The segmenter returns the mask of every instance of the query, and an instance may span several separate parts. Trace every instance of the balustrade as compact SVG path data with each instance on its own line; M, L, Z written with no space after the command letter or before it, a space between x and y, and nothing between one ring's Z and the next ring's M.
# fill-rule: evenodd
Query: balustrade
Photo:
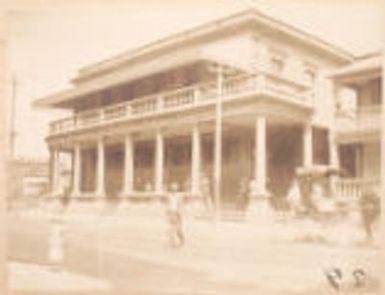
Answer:
M104 119L108 120L109 119L113 119L120 118L126 116L127 112L127 110L126 103L121 103L119 104L106 107L103 111L104 113Z
M360 197L361 196L363 191L368 188L378 188L380 185L380 179L378 178L355 178L351 179L339 179L336 183L336 193L338 197L347 198L351 198L355 199Z
M381 109L381 105L369 105L371 106L367 106L359 107L356 112L356 122L362 126L368 126L375 125L379 126L380 120Z
M352 130L354 131L358 129L360 130L363 129L371 128L380 126L381 110L381 105L377 104L376 105L360 106L356 109L340 110L336 113L338 122L337 126L343 131L348 130L348 131Z
M253 90L255 90L257 85L256 80L256 75L246 75L244 76L239 76L224 80L223 85L223 94L224 96L229 95L234 95Z
M136 98L132 100L114 105L92 110L77 113L74 117L63 119L52 123L50 130L51 134L55 134L69 131L75 128L87 127L112 120L127 118L134 118L162 112L163 110L174 109L181 107L195 106L207 102L214 101L217 96L218 90L216 82L209 82L187 87L180 89L146 97ZM307 101L306 92L296 84L289 81L266 74L258 73L260 74L241 75L223 79L222 94L225 100L232 96L253 91L262 92L266 91L275 93L276 95L285 96L290 100L298 100L302 102Z
M184 89L167 94L163 96L164 106L166 108L173 108L193 104L194 100L194 88L186 88L188 89Z
M50 132L51 134L63 132L62 131L72 130L74 127L74 117L68 117L70 118L66 118L55 121L50 124Z
M211 83L207 83L199 85L198 89L199 95L199 100L201 101L214 100L217 94L217 87L216 83L212 82Z
M157 107L157 97L151 97L149 98L139 99L135 99L135 100L131 102L131 113L134 115L139 115L143 114L152 113L156 111Z
M98 123L101 121L102 113L100 109L95 109L97 110L92 110L83 112L76 114L75 118L76 122L76 127L80 127L87 126L97 123Z
M296 86L295 84L276 76L272 75L266 75L266 90L270 91L276 94L280 94L290 98L290 99L299 101L300 102L306 102L310 100L310 98L308 94L307 96L304 88Z

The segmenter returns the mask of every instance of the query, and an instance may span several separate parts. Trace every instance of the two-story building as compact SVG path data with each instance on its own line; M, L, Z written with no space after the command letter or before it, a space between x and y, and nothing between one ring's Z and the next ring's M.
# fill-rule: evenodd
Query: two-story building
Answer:
M51 152L52 190L57 190L58 175L57 164L61 153L72 154L72 203L122 200L155 199L168 190L170 183L177 182L181 190L193 198L200 195L203 179L208 179L212 186L220 189L220 206L237 207L241 202L239 197L241 182L254 180L259 195L284 196L298 166L310 166L316 164L338 164L337 146L333 129L335 104L333 82L327 74L353 61L352 55L312 35L253 10L248 10L174 35L81 69L72 81L72 87L37 100L35 106L72 110L72 116L51 123L47 143Z
M347 87L354 91L355 97L353 108L348 108L341 107L336 109L335 127L336 139L339 146L339 153L340 167L342 168L344 176L339 182L338 187L338 194L342 196L351 197L359 197L365 189L373 189L378 192L380 188L381 162L381 111L383 106L382 91L382 58L379 52L357 58L352 64L337 70L333 75L336 87L336 97L338 102L341 95L338 90Z
M7 205L9 210L25 208L31 206L35 206L38 202L39 196L46 194L49 188L48 169L48 162L41 160L31 159L17 158L7 161L7 184L6 188L7 196Z

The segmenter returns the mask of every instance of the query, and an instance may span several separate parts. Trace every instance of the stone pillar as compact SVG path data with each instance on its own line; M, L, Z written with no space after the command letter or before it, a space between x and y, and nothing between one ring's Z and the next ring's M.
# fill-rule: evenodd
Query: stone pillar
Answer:
M52 149L51 152L50 156L51 158L51 174L51 191L53 195L55 195L59 193L59 188L60 182L59 184L60 174L60 160L59 151L56 149Z
M73 168L72 166L73 172L72 191L72 197L75 197L80 196L81 192L80 186L81 184L81 148L80 144L77 144L74 149L74 155Z
M125 138L125 150L124 163L123 182L122 195L129 195L133 191L134 169L134 144L132 138L132 137L129 133Z
M339 165L338 144L336 141L334 130L330 129L329 129L328 133L329 153L329 164L332 168L336 170L336 173L339 169L340 165ZM331 177L330 180L330 192L332 196L335 196L337 192L337 185L338 177L337 173Z
M164 167L164 143L163 136L160 130L158 130L156 134L155 145L155 173L154 177L155 191L158 193L164 192L163 191Z
M54 172L54 150L51 148L49 148L49 189L51 193L54 191Z
M329 135L328 139L329 143L329 154L330 158L329 160L330 166L337 168L339 167L339 159L338 148L338 144L336 141L334 130L330 129L329 130Z
M104 197L105 195L105 158L104 145L103 138L98 139L97 148L97 157L96 178L96 187L95 192L96 196L100 197Z
M267 188L267 168L266 145L266 118L263 116L257 116L255 123L255 148L254 152L255 158L255 164L254 162L255 172L254 179L249 185L249 197L250 199L248 213L249 218L256 219L260 222L270 221L271 210L269 202L269 194Z
M267 164L266 157L266 118L261 116L256 118L255 127L255 179L258 192L262 195L266 195L267 191L266 186L266 168Z
M191 140L192 144L191 153L191 192L193 196L195 196L199 194L200 188L200 181L201 159L201 149L200 134L198 125L194 125L192 132L192 136Z
M219 216L221 197L221 190L222 168L222 121L223 111L222 107L223 85L223 69L220 65L216 68L217 80L217 92L216 107L215 122L214 145L214 167L213 172L214 188L215 220L217 221L219 220Z
M307 124L304 128L303 137L303 165L304 167L308 167L312 166L313 162L313 141L312 130L312 126L311 124Z

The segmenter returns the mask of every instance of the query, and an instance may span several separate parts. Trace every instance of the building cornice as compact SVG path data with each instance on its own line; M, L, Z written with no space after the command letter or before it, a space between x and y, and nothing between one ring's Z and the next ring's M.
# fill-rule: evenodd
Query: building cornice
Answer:
M273 30L277 31L283 34L293 38L319 50L328 55L330 58L344 63L353 61L353 55L346 51L313 35L305 32L295 27L266 15L255 9L248 9L239 13L192 28L145 45L135 49L115 56L109 59L84 67L79 70L79 75L73 81L79 81L90 78L96 75L100 75L106 72L114 70L122 66L127 65L148 54L154 54L158 51L161 51L191 41L195 40L207 35L214 34L219 34L229 28L233 29L244 24L253 24Z
M369 80L373 79L380 78L382 74L382 58L380 53L373 53L357 58L353 63L346 66L333 71L330 75L335 81L342 83L353 83L358 80L360 81L365 80Z
M128 79L127 75L117 75L113 80L107 79L100 83L82 83L97 77L107 76L111 73L120 73L119 69L127 67L148 57L151 58L176 47L193 43L208 37L215 38L224 34L228 34L237 30L247 29L254 30L258 28L261 34L277 33L280 35L291 38L304 45L311 48L339 64L345 64L353 60L353 56L349 53L316 37L266 15L265 15L254 9L251 9L196 27L148 44L138 48L92 65L81 68L77 77L72 80L75 86L67 89L39 99L34 102L34 106L39 107L52 107L64 101L68 101L117 84L122 83ZM199 59L195 55L194 59Z

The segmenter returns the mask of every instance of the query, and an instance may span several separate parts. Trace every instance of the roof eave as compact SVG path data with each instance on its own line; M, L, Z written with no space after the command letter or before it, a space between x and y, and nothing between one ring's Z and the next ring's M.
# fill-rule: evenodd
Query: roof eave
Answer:
M249 9L227 17L207 23L191 29L183 31L173 35L151 43L141 47L133 51L124 53L109 59L84 67L79 70L79 75L75 80L80 79L97 74L117 67L121 64L131 61L144 54L157 51L169 46L175 46L175 44L182 43L201 36L222 30L228 26L232 26L251 21L276 29L288 35L313 45L321 49L335 59L343 63L354 61L354 55L315 36L300 30L295 27L266 15L261 13L255 9Z

